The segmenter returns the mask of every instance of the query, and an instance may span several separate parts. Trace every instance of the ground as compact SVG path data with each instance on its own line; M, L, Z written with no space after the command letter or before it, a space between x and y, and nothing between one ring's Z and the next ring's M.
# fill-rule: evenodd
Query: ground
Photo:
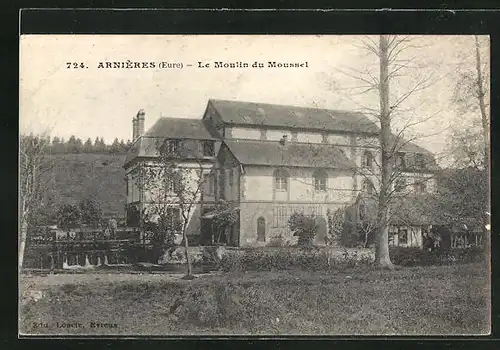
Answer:
M402 268L395 271L354 270L341 273L297 271L199 275L194 281L181 280L180 274L116 274L106 273L49 275L45 276L21 275L20 330L22 334L87 334L100 335L123 334L141 335L210 334L264 334L275 335L298 334L325 334L338 335L361 334L371 335L382 334L484 334L489 332L489 280L482 264Z

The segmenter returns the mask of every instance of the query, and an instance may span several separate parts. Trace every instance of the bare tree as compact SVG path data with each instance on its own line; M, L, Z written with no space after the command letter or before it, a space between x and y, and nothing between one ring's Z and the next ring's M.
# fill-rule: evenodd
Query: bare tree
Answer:
M375 248L375 264L381 268L393 269L393 265L390 259L388 240L390 221L396 213L392 212L394 198L405 195L397 187L415 186L430 181L433 177L431 173L412 178L408 174L410 167L431 168L436 166L435 159L426 151L411 143L416 140L430 135L422 135L415 132L415 128L435 117L439 112L428 115L420 116L415 112L426 103L426 99L418 95L438 81L441 77L435 77L435 73L429 70L423 70L429 65L412 53L423 47L414 37L380 35L377 41L372 37L367 37L362 40L360 48L364 51L377 57L377 67L368 65L361 69L337 70L343 75L351 78L357 84L349 89L345 95L363 113L369 115L378 122L380 130L376 139L366 142L366 136L359 136L355 142L360 148L371 149L381 155L372 159L356 169L356 173L363 177L369 188L368 194L377 202ZM412 164L398 164L398 156L402 153L413 154ZM375 93L378 101L371 106L366 105L366 93ZM406 183L402 186L395 186L402 177ZM359 96L363 97L362 103L357 100ZM397 127L393 130L395 120ZM441 129L432 135L442 132Z
M20 135L20 141L19 174L20 180L19 197L20 201L19 216L20 223L19 238L19 261L18 259L19 268L22 268L27 237L28 232L30 225L33 225L36 212L39 207L43 192L43 185L42 176L48 170L49 164L47 160L48 151L50 144L50 138L44 135L31 135Z
M480 129L480 138L482 141L482 162L484 167L488 172L489 164L489 128L490 124L489 109L489 83L490 79L489 70L489 61L483 56L487 55L488 45L484 40L475 35L474 38L474 45L470 46L474 53L474 68L470 69L472 62L465 61L461 61L458 70L458 75L453 97L453 101L458 108L458 112L461 119L471 117L473 126L475 130ZM466 137L461 137L461 135L454 135L459 139L463 139L472 135L463 135ZM472 57L471 52L466 50L467 58ZM464 164L458 164L459 166Z
M455 165L463 169L463 173L471 173L467 168L472 168L475 173L483 171L483 181L474 180L474 186L482 188L484 192L480 195L484 198L481 218L488 236L484 241L485 249L489 255L490 247L489 229L490 221L489 211L490 203L488 192L488 187L490 171L489 153L490 141L489 86L490 79L489 70L489 63L487 56L489 47L487 39L474 35L474 44L470 46L471 49L466 52L467 58L471 57L470 53L474 50L474 64L461 62L459 69L458 78L454 93L453 100L458 108L458 113L461 120L471 119L470 127L454 130L451 137L451 151L455 159ZM467 68L473 66L474 68Z
M147 217L156 216L160 232L171 231L179 227L182 233L187 269L186 278L192 278L192 266L187 233L190 222L197 207L203 203L203 189L206 179L205 175L212 175L212 168L201 161L198 147L193 147L194 142L188 140L184 146L181 140L165 140L159 139L156 145L158 157L149 164L144 164L138 174L147 207ZM172 217L176 210L179 214L179 222Z

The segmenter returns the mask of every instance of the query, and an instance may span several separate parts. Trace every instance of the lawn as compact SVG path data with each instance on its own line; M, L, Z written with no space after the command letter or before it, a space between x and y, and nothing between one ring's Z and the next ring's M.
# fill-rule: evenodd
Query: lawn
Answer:
M341 273L293 271L203 275L192 281L181 280L179 275L157 274L121 274L99 273L77 275L20 276L20 333L25 334L128 335L248 334L271 335L382 335L489 334L490 295L489 279L482 264L463 265L402 268L396 271L352 270Z

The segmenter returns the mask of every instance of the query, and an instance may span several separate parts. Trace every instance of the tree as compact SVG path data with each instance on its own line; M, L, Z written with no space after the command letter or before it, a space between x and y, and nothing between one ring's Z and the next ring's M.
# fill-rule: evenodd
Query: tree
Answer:
M20 208L19 217L20 221L19 248L19 268L22 268L24 258L24 254L28 231L30 226L36 224L33 219L36 218L37 211L42 197L43 189L42 175L49 169L48 155L49 143L46 137L32 135L20 135L20 148L19 169L20 185L19 190Z
M59 227L68 232L73 228L76 228L80 226L82 217L78 206L70 204L65 204L60 207L57 213L57 222Z
M102 207L100 203L96 200L91 198L83 199L79 204L79 209L81 217L81 222L89 227L94 228L98 228L102 224L103 216Z
M136 174L136 180L148 203L147 216L160 225L160 231L164 232L179 227L182 234L187 268L186 279L192 279L192 269L187 232L190 221L196 207L203 202L203 195L204 175L212 172L211 168L203 164L199 155L195 152L199 149L195 146L196 151L192 151L189 144L185 147L181 144L176 143L174 147L171 140L158 139L156 145L158 156L154 162L147 164L143 164ZM191 160L186 163L186 159Z
M489 46L486 39L475 35L473 44L470 51L465 52L467 59L474 57L474 64L468 61L462 62L458 70L458 77L454 92L453 99L457 108L462 126L465 120L471 120L471 124L460 129L454 128L451 138L451 151L454 157L455 165L461 169L454 178L454 186L461 188L468 186L475 190L471 197L476 199L479 190L481 209L481 213L477 213L476 219L481 217L487 236L484 241L486 254L490 252L490 240L488 228L490 224L490 199L488 195L489 190L488 185L490 177L489 149L490 145L489 84L490 83L488 53ZM470 55L472 50L475 55ZM478 178L479 173L483 178Z
M68 141L67 146L67 152L72 153L81 153L83 146L82 142L80 138L76 138L73 134Z
M60 138L56 136L55 136L52 141L51 148L52 153L62 153L63 149L63 143L62 143Z
M93 151L93 147L91 138L88 138L84 145L83 146L83 152L86 153L92 153Z
M127 150L127 146L122 138L119 145L120 152L119 150L120 153L125 153Z
M115 138L111 146L110 147L109 152L112 153L119 153L120 151L120 144L118 138Z
M376 56L378 69L378 74L373 73L377 68L367 65L364 70L354 69L342 73L352 78L360 84L352 89L348 96L362 96L365 102L367 93L375 93L378 101L377 106L371 106L361 105L361 111L374 117L379 124L378 140L374 141L372 145L364 145L376 148L381 157L374 157L368 162L356 170L357 174L365 178L369 196L376 200L377 205L375 245L375 264L381 268L393 269L393 265L390 259L388 242L389 228L392 218L396 213L391 210L393 199L399 196L396 184L402 177L407 178L408 169L419 164L423 167L436 167L435 160L427 151L412 144L413 150L409 153L421 154L405 161L411 160L411 164L402 165L397 163L399 154L406 151L406 147L413 141L424 136L416 133L411 137L404 134L411 134L413 128L434 117L437 113L425 116L417 120L415 111L419 108L420 101L409 103L416 94L428 88L435 82L433 73L428 74L423 70L425 63L419 63L416 56L412 57L407 54L413 50L420 48L415 38L396 36L380 35L377 41L370 37L366 37L362 43L362 50ZM416 176L407 183L404 187L415 185L429 181L434 176L427 175L420 178ZM393 121L397 121L398 127L393 131ZM357 101L352 100L355 104L360 105ZM365 231L372 228L366 226ZM411 74L412 70L419 73Z
M341 207L334 211L328 210L327 215L328 228L327 241L327 245L331 245L342 242L342 237L345 231L346 211L346 207Z
M229 236L231 228L237 223L239 216L237 212L233 210L233 206L229 203L222 200L217 203L214 211L213 222L213 227L214 231L213 234L215 243L229 242Z
M288 223L290 230L294 232L294 236L298 236L298 246L305 247L312 247L314 237L318 229L318 225L317 225L314 217L298 212L294 212L290 217Z

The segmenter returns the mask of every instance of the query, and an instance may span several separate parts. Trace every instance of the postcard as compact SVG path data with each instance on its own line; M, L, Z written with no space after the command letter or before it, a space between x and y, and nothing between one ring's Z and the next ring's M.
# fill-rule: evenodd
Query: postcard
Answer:
M19 252L19 336L118 336L257 335L261 336L314 335L485 335L491 333L489 154L490 107L489 36L351 35L62 35L21 35L20 41Z

